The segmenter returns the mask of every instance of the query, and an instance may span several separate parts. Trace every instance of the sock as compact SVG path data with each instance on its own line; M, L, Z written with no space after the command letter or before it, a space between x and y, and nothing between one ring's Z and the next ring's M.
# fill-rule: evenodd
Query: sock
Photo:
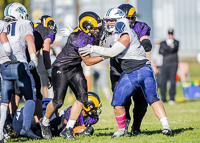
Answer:
M72 128L73 129L76 122L76 120L71 120L69 119L67 123L66 128Z
M163 129L166 128L170 128L167 117L162 117L160 120L160 121L162 125Z
M1 108L1 112L0 125L0 134L4 133L3 132L3 130L5 122L7 115L7 109L9 108L3 105L0 106Z
M32 100L27 100L25 103L23 111L23 126L25 130L31 129L30 128L32 119L34 114L35 108L35 102Z
M125 128L125 124L126 112L123 112L125 113L119 116L115 116L118 126L119 129L124 129Z
M47 119L44 115L42 122L43 125L45 126L49 126L50 119Z

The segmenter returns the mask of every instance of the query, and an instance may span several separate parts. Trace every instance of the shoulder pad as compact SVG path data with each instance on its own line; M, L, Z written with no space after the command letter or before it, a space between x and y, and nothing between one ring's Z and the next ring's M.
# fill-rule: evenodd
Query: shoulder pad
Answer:
M32 29L34 29L34 25L32 21L28 20L20 20L20 21L24 26L28 26L27 25L32 27Z
M78 27L76 28L71 32L73 33L74 32L78 32L79 28Z
M125 23L123 22L117 22L115 25L116 30L120 33L122 33L123 32L125 27Z

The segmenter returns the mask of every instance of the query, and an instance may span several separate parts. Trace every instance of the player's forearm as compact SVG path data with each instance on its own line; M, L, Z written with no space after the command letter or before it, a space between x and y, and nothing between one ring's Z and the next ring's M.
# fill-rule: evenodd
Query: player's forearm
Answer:
M84 57L79 53L79 54L86 65L89 66L93 65L102 61L103 61L103 58L101 56L91 57L89 56L91 55L88 55Z
M48 51L44 51L43 49L43 59L46 70L50 69L51 67L51 61L50 56Z
M104 56L111 57L115 57L116 56L126 49L126 47L121 43L117 41L111 48L107 48L99 46L93 46L93 52L97 53Z
M27 35L26 35L25 39L26 39L28 47L28 51L30 55L32 54L36 54L36 50L35 45L33 38L33 36L29 34Z
M36 51L35 44L33 38L33 36L29 34L27 35L26 35L25 39L27 43L28 47L28 51L30 56L31 61L33 61L35 65L34 64L35 68L37 66L37 62Z
M9 58L12 57L12 53L13 55L12 50L12 49L9 42L8 41L6 34L6 32L5 34L4 32L0 34L1 44L2 42L3 48L6 54Z

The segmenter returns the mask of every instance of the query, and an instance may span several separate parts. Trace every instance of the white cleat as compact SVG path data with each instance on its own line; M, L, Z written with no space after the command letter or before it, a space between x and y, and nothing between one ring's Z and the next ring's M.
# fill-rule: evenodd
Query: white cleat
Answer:
M6 142L4 136L3 132L1 135L0 133L0 143L2 143Z
M126 131L124 130L119 130L113 134L111 138L111 139L114 138L120 137L125 135L126 133Z
M33 133L32 130L28 129L29 130L26 130L22 128L20 132L21 137L22 136L24 136L34 139L40 139L42 138L38 136Z
M163 128L162 132L164 136L165 135L168 136L172 135L172 130L169 128Z

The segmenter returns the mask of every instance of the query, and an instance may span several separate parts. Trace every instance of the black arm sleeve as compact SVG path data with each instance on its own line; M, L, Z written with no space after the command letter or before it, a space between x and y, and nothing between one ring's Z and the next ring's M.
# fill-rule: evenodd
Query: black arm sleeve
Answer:
M146 52L147 52L151 51L152 47L151 41L149 39L145 39L141 41L141 45L144 47L145 51Z

